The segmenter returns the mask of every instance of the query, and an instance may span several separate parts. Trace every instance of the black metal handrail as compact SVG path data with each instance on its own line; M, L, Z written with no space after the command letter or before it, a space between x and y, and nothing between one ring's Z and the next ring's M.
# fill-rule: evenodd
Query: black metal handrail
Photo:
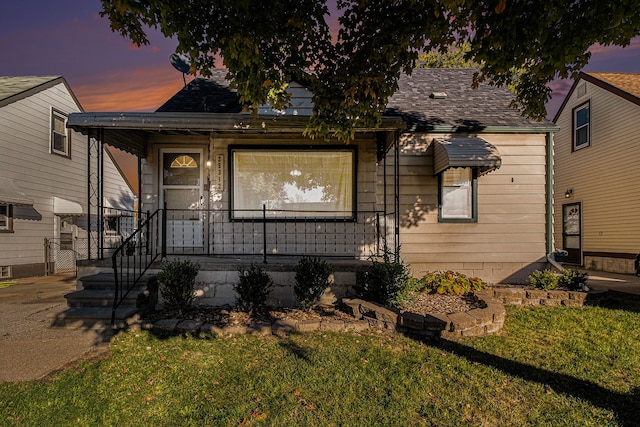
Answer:
M260 209L229 210L225 209L165 209L162 223L165 248L163 252L169 255L201 255L262 256L264 262L272 255L292 256L305 254L310 256L367 258L371 255L379 255L383 252L381 241L393 242L393 214L381 211L335 212L304 210L267 209L265 205Z
M151 214L147 213L147 218L115 251L112 256L112 266L114 273L115 287L111 323L115 327L116 310L131 291L138 283L148 269L163 253L157 249L163 245L158 244L159 233L158 235L161 208Z

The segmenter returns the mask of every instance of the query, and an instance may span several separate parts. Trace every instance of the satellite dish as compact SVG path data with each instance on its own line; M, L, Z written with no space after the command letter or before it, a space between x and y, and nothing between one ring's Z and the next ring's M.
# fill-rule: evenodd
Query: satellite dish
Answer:
M179 71L183 73L183 80L186 87L186 78L184 74L189 73L191 66L190 59L186 56L182 54L174 53L170 55L170 62L173 67Z

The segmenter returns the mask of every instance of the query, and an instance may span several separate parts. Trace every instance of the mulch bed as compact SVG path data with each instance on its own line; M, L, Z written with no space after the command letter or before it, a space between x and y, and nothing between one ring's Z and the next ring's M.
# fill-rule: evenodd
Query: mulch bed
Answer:
M170 318L186 320L192 320L220 327L231 326L244 326L254 323L272 323L277 320L316 321L325 320L336 320L353 321L352 316L335 307L316 307L306 310L291 308L270 309L255 313L249 313L236 310L231 307L217 307L198 305L182 313L177 310L159 310L146 315L144 320L152 322ZM420 293L416 299L403 309L422 315L429 313L440 313L445 314L468 311L474 308L481 308L485 305L473 295L457 296Z

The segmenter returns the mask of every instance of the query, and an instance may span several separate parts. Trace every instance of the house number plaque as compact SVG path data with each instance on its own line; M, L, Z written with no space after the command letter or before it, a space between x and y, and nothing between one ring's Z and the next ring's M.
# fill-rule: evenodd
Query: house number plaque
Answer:
M215 175L215 191L218 193L222 193L223 189L223 162L224 157L221 153L216 156L216 161L215 166L216 164Z

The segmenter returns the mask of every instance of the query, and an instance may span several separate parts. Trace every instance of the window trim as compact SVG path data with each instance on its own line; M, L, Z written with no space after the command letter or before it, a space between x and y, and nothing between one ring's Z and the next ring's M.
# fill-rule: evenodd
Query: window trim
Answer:
M591 144L591 111L590 100L587 100L572 109L572 124L571 128L572 136L572 152L573 152L589 147ZM578 112L585 108L589 109L588 110L588 121L586 125L583 125L580 129L587 127L587 142L582 144L578 146L576 134L578 130L576 126L577 126L577 121L576 117Z
M442 210L443 204L442 200L443 194L443 175L446 171L451 169L450 167L438 174L438 223L478 223L478 192L477 188L478 172L478 167L466 167L464 169L471 169L471 210L472 214L470 218L448 218L442 216Z
M53 108L51 109L50 128L50 142L49 146L51 154L54 154L62 157L71 158L71 134L70 129L66 128L68 118L67 114L66 114L59 110ZM54 146L56 132L55 131L55 122L56 118L62 118L64 122L65 130L65 151L57 150Z
M331 145L316 146L298 145L230 145L228 148L228 156L229 192L229 218L231 222L259 222L264 220L261 218L252 218L236 217L234 214L235 207L234 194L235 183L234 170L234 153L237 151L287 151L294 152L307 151L348 152L352 152L352 204L350 216L310 216L302 218L266 218L265 222L304 222L310 220L321 220L327 222L357 222L357 205L358 153L357 146Z
M0 233L12 233L14 232L13 225L13 206L12 204L4 203L0 203L0 206L6 206L6 212L7 224L4 228L0 228Z

